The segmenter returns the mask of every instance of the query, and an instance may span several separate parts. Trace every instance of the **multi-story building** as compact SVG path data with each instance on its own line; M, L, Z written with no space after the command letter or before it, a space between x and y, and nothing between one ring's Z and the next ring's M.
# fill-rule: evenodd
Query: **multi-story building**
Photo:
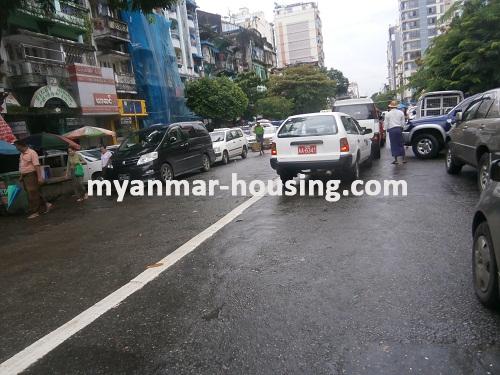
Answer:
M402 54L401 43L402 43L400 26L389 26L389 39L387 47L388 78L388 85L389 89L395 91L399 91L403 84L402 77Z
M311 63L323 67L324 65L324 58L322 28L320 14L317 3L313 2L307 2L288 5L280 5L276 4L274 11L275 36L278 62L278 67L281 68L291 65L305 63Z
M231 13L229 19L230 23L243 27L247 29L254 29L258 31L271 45L273 49L275 48L274 31L273 24L266 20L264 12L260 11L256 12L250 12L249 8L246 7L238 9L240 10L236 13Z
M203 65L203 60L197 14L197 6L195 0L182 0L170 8L165 10L164 14L171 22L170 35L175 52L180 75L183 82L189 80L198 78L202 75Z
M403 77L406 82L417 69L417 61L422 57L429 45L431 40L440 33L439 20L442 15L448 10L455 0L399 0L399 7L402 45L403 69ZM411 96L411 92L406 92L405 97Z

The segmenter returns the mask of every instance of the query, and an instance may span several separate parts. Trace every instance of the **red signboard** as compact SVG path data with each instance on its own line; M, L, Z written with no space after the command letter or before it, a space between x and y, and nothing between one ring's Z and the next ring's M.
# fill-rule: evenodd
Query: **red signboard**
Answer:
M73 75L75 74L79 74L96 76L100 77L102 76L102 72L101 68L92 66L82 65L72 65L68 67L68 69L69 73Z

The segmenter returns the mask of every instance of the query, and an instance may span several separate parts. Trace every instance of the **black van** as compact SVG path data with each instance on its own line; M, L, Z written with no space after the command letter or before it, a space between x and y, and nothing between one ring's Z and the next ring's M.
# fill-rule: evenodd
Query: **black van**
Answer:
M124 140L114 154L105 174L107 179L114 180L137 180L157 178L163 180L170 180L177 176L199 170L208 171L215 160L215 156L210 135L201 122L182 122L168 125L155 125L132 134Z

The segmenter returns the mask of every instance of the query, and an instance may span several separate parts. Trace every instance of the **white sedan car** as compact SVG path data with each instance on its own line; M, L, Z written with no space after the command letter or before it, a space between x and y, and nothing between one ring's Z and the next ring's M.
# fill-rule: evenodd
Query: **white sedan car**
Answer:
M371 161L371 145L372 129L362 128L356 120L347 114L335 112L298 115L290 117L279 127L272 146L271 167L276 170L283 182L292 179L299 173L308 173L343 174L350 180L359 179L359 166L363 163Z
M243 159L247 157L248 151L248 142L243 132L240 128L224 128L222 129L218 129L210 133L216 158L215 162L221 162L226 165L230 159L241 156Z

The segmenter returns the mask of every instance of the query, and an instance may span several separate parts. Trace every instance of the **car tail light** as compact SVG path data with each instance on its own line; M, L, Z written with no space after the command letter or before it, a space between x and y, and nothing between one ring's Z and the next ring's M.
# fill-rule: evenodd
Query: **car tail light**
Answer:
M347 138L341 138L340 141L340 151L343 152L349 152L350 148L349 149L349 144Z
M275 155L273 156L277 155L276 143L274 142L272 142L271 147L271 155Z

